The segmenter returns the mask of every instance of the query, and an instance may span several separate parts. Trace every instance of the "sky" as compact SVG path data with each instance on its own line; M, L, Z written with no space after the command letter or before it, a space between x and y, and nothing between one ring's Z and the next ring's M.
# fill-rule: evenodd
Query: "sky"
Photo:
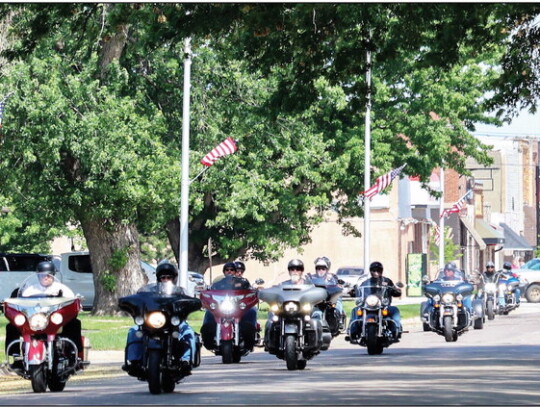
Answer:
M517 136L530 137L536 137L540 138L540 112L537 112L534 116L525 111L522 111L519 116L514 118L511 124L506 124L500 127L491 125L479 124L476 125L476 131L472 134L483 136L487 135L491 136L506 137L513 137Z

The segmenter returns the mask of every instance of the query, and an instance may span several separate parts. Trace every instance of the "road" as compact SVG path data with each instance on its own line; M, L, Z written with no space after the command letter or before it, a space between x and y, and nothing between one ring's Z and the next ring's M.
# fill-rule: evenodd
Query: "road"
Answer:
M422 332L419 325L409 326L400 343L387 348L381 356L368 356L365 349L345 342L341 336L334 340L329 350L310 360L305 371L287 371L284 362L258 349L237 365L223 365L216 356L205 356L199 368L170 394L150 395L146 384L121 373L104 378L70 381L62 393L33 394L29 385L22 393L0 394L0 405L221 405L225 404L254 405L456 405L534 405L540 403L540 387L537 382L540 375L540 304L525 304L507 316L499 316L493 321L488 321L483 330L470 330L453 343L446 343L443 337L430 332Z

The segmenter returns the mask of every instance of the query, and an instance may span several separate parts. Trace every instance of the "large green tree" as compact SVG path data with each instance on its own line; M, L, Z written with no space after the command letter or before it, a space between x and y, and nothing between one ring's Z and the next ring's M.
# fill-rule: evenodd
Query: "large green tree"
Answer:
M91 253L98 291L96 312L112 312L116 298L140 286L138 233L151 234L166 227L174 251L178 246L179 169L182 90L182 40L192 35L194 47L191 176L202 168L197 160L228 135L239 140L239 153L223 158L190 186L190 268L205 269L205 245L210 237L218 251L218 260L241 256L272 260L286 247L297 247L308 241L310 231L330 206L337 209L342 219L363 213L355 201L363 180L366 49L373 52L373 155L374 177L407 161L407 173L428 177L434 167L444 164L463 172L466 155L485 163L485 148L469 134L474 122L491 120L485 116L484 94L493 89L499 76L497 69L511 39L509 32L536 11L534 5L369 4L120 4L2 5L0 17L10 16L12 46L2 54L11 62L3 70L1 89L14 91L3 132L2 173L6 180L1 193L32 198L15 202L37 222L59 225L69 222L81 225Z

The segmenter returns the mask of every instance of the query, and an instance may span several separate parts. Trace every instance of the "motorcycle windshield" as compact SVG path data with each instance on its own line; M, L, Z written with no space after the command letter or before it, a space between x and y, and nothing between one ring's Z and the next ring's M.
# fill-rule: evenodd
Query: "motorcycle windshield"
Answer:
M259 291L259 299L268 303L282 303L292 301L303 303L317 304L324 301L327 297L327 293L325 289L311 285L297 285L292 284L288 285L282 285L273 287Z
M119 298L118 302L119 308L133 316L142 316L153 311L163 311L170 314L177 315L185 320L189 314L201 309L201 301L197 298L192 297L182 294L162 294L153 289L154 284L151 285L144 287L137 294Z
M19 298L39 298L66 297L62 289L63 285L56 276L48 273L34 273L25 279L18 290L16 296ZM67 298L73 298L70 294Z
M441 295L447 293L447 292L456 294L469 295L473 293L474 287L472 284L459 280L452 280L448 281L440 280L436 280L429 284L424 287L424 291L428 294L433 295L439 294Z
M386 298L390 296L390 291L391 287L387 286L375 285L364 285L357 287L358 291L358 298L365 298L369 295L376 295L382 298Z

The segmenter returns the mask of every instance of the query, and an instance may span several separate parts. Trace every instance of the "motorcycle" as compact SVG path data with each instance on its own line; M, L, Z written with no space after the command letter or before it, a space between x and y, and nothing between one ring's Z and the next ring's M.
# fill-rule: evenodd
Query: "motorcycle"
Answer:
M81 337L81 343L77 343L59 333L66 324L75 319L82 308L80 298L68 298L56 296L48 296L43 294L26 297L20 296L25 286L38 284L37 275L32 275L25 280L19 290L17 297L5 299L3 303L3 312L12 325L18 330L22 338L16 339L9 343L6 350L8 368L20 376L31 381L33 391L37 393L45 392L48 387L51 392L59 392L63 391L70 376L89 366L88 356L89 342L87 338Z
M316 278L312 278L312 281L316 287L324 288L327 292L327 298L323 301L315 306L323 312L323 319L327 323L332 336L333 337L337 336L346 328L346 314L337 308L337 304L344 290L337 284L326 284L317 280ZM338 281L339 284L344 283L343 279Z
M358 344L366 347L369 355L375 355L382 354L385 347L389 347L392 344L398 342L401 336L401 327L395 327L395 321L391 319L389 314L390 298L390 291L393 287L377 285L357 286L357 299L356 303L358 306L356 313L359 319L352 321L349 329L351 334L347 339L353 344ZM397 283L397 287L403 287L403 283Z
M241 289L233 290L211 289L200 292L200 298L202 303L202 307L208 310L212 315L216 323L215 346L211 348L215 355L221 355L223 364L239 363L242 357L248 355L251 350L246 348L245 342L241 335L240 322L246 311L257 305L259 300L256 289ZM255 340L256 346L260 341L260 326L258 322L255 331Z
M478 275L478 278L483 282L482 287L477 294L477 298L481 300L483 304L484 313L488 320L493 320L496 314L497 294L497 285L498 275L495 274L491 277L487 277L482 275Z
M265 351L276 356L280 359L284 359L288 370L302 370L306 367L307 362L322 351L329 349L332 336L328 324L321 318L312 318L312 313L316 306L327 299L328 294L325 289L309 284L302 285L280 285L259 291L259 298L270 305L269 321L266 326L264 340ZM314 311L320 313L320 310Z
M155 394L173 392L176 384L191 373L191 367L199 367L201 359L199 338L196 334L196 349L189 364L188 370L179 357L182 353L183 344L178 340L180 336L179 327L187 318L190 313L200 310L202 302L196 298L169 292L161 292L154 290L155 284L150 284L135 294L119 298L118 302L119 308L132 316L137 327L136 336L139 340L126 346L142 346L142 360L139 368L127 373L143 381L147 381L150 393Z
M499 298L498 306L496 309L497 314L502 315L508 315L509 312L515 309L520 305L517 301L515 290L519 286L520 282L518 278L511 276L505 276L501 275L498 280L497 291L498 289L498 300ZM504 299L504 305L502 302Z
M471 325L476 329L483 329L484 317L484 307L481 299L476 299L472 301L472 314L464 305L462 301L464 297L471 296L474 290L474 285L462 280L443 280L441 273L438 278L431 283L426 275L423 280L424 286L424 294L429 298L429 302L423 302L421 306L421 315L423 323L428 326L428 330L433 331L440 335L444 336L447 342L457 341L458 337L467 331Z

